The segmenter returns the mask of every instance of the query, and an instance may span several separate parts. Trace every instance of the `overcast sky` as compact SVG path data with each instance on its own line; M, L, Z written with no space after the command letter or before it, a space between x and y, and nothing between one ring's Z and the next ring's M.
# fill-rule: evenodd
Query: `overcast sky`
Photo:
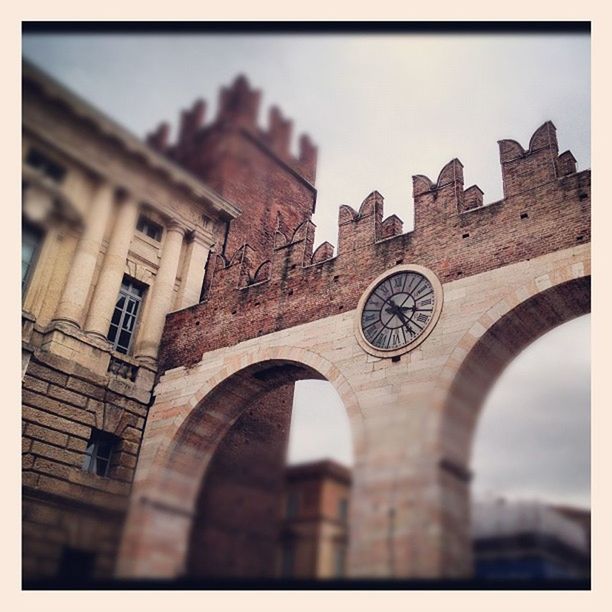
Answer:
M175 133L179 112L200 96L208 100L208 118L216 112L218 90L243 72L263 94L260 123L265 126L269 106L276 103L294 122L294 145L300 132L308 132L319 148L316 244L327 240L337 245L337 207L344 203L356 207L375 188L385 197L385 214L397 213L404 221L404 230L412 229L412 174L425 174L434 180L445 163L456 156L463 162L466 185L479 184L487 204L502 198L497 139L513 138L526 147L533 131L548 119L557 126L560 150L571 149L581 169L590 167L590 42L588 36L572 35L333 35L224 35L156 36L136 35L24 36L24 55L140 137L164 120L170 121ZM589 504L588 434L589 428L589 316L551 332L513 362L490 396L478 432L474 461L476 490ZM298 385L290 459L294 462L328 455L350 462L350 439L344 411L322 383L311 382Z

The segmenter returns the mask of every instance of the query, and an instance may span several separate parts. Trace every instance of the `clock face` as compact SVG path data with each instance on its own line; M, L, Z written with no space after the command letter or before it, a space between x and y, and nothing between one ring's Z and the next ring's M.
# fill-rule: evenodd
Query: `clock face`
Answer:
M386 275L373 286L363 297L359 317L359 325L362 338L372 350L367 351L380 356L391 356L404 352L418 340L422 341L432 328L440 312L441 289L435 277L418 266L401 266L409 269L401 269Z

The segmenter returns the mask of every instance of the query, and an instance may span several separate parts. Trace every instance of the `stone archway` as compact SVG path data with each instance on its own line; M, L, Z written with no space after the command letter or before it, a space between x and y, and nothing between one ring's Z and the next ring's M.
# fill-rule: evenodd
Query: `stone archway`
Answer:
M543 287L532 282L507 295L481 316L459 342L450 356L438 380L437 393L442 399L439 405L440 417L437 432L438 450L440 458L440 502L443 537L442 542L442 559L448 575L469 575L472 564L470 526L470 466L474 436L482 407L489 392L503 371L517 355L531 343L549 331L575 318L590 312L591 304L590 275L581 262L578 267L559 271L556 285L549 282Z
M590 260L587 248L568 250L444 284L444 305L440 321L426 342L397 362L368 356L354 339L354 310L206 352L195 366L169 369L160 381L146 427L118 568L119 576L170 578L184 575L200 482L220 440L244 412L245 404L262 399L271 389L300 378L324 378L332 383L344 403L351 425L355 460L350 521L352 530L348 556L348 576L363 578L405 578L468 577L472 571L469 531L469 468L471 441L481 402L500 371L523 347L554 326L590 310Z
M329 381L337 391L348 413L356 458L365 450L365 438L358 401L349 383L334 365L311 351L289 347L277 347L243 354L240 359L228 364L196 389L190 389L181 382L185 377L182 367L169 373L160 381L156 402L152 409L135 481L135 488L122 542L117 572L120 577L138 576L174 578L185 574L193 560L190 541L202 483L219 446L238 419L248 411L254 413L261 409L270 394L299 380L320 379Z

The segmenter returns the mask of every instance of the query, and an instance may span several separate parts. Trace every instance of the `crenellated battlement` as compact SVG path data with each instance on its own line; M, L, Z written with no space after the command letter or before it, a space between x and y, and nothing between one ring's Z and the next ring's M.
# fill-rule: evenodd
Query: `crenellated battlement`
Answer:
M250 256L240 258L241 271L233 269L238 260L236 253L223 268L214 272L224 277L223 285L226 289L241 288L282 277L288 269L322 263L334 257L334 247L328 242L314 250L315 225L308 219L291 229L279 212L277 219L273 253L259 253L246 243L235 252L240 255L246 247ZM464 189L463 163L455 157L441 169L435 182L424 175L413 175L413 195L415 211L415 230L417 235L422 228L432 225L446 225L455 216L470 212L473 216L479 208L484 210L483 192L477 184ZM575 159L569 150L558 157L555 130L552 122L546 122L533 133L527 152L514 140L500 140L500 162L507 167L504 176L523 175L534 180L521 182L519 187L509 188L507 198L531 190L548 182L575 173ZM403 235L403 221L395 214L384 219L384 197L377 191L373 191L362 202L358 209L343 204L338 210L338 255L346 255L375 243ZM290 123L283 119L278 109L272 108L270 116L270 137L277 147L285 147ZM555 174L551 176L548 166L536 176L532 168L540 166L542 152L555 156ZM506 166L513 163L512 169Z
M340 205L338 213L338 250L327 241L315 248L315 226L309 218L293 223L281 210L277 211L274 230L269 250L257 249L247 240L233 250L232 255L216 255L209 267L209 280L203 302L189 309L169 315L163 344L166 348L162 359L165 369L184 363L187 353L197 362L203 353L231 341L224 333L224 325L241 326L241 339L274 331L355 307L362 291L380 273L400 263L415 263L433 270L444 283L504 265L590 241L590 171L576 172L576 161L569 151L558 155L555 129L551 122L547 122L532 135L527 151L513 140L500 140L500 158L504 183L504 199L484 206L483 192L476 184L464 189L463 164L457 159L451 159L441 170L435 182L423 175L412 176L415 223L413 231L403 234L403 222L396 214L384 218L384 198L377 190L370 193L356 209L348 205ZM275 110L270 125L276 147L285 147L288 122ZM197 341L184 331L185 327L194 332ZM207 322L197 327L195 321ZM189 338L189 349L183 338Z
M532 186L556 179L576 172L576 161L569 150L559 156L555 125L551 121L547 121L535 131L530 140L527 151L515 140L498 140L502 170L503 188L505 198L518 194Z
M298 141L298 155L294 157L291 153L291 143L293 135L293 122L285 117L277 106L272 106L269 110L267 129L258 125L261 102L261 92L251 86L245 75L239 75L230 86L221 88L216 117L209 123L205 123L206 103L203 99L196 100L191 107L181 112L177 137L174 143L169 142L169 123L163 122L155 130L146 136L146 142L154 149L182 163L190 156L207 133L216 129L242 129L254 138L271 153L310 183L314 183L316 174L317 149L307 134L300 135Z

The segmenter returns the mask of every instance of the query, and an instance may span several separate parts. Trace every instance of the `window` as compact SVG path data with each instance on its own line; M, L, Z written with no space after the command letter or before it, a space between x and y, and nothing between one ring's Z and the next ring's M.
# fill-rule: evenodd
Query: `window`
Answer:
M28 224L24 224L22 228L22 290L24 289L31 276L36 259L43 237L42 232L36 228Z
M144 292L144 286L128 277L124 277L113 314L108 335L108 340L112 343L115 350L121 353L128 354L133 339L137 317L139 312Z
M65 547L62 552L58 572L58 577L62 579L73 580L83 580L90 579L93 574L95 555L93 552L85 551L69 547Z
M282 550L282 559L281 576L286 578L293 576L294 572L295 551L293 543L284 543Z
M62 181L66 173L66 169L50 159L36 149L30 149L26 158L26 164L35 169L52 180L58 183Z
M287 498L286 514L286 518L293 518L297 516L299 508L299 493L295 491L290 491Z
M118 442L118 438L112 434L96 429L92 429L91 437L87 446L85 456L82 467L84 471L104 477L108 476L113 451L116 447Z
M336 577L341 577L345 575L346 553L346 544L342 543L337 543L335 547L334 556L334 569Z
M346 522L348 518L348 500L345 498L341 498L338 503L338 516L341 522Z
M145 216L141 215L138 220L137 225L137 230L142 233L145 234L154 240L160 242L162 236L163 230L162 226L154 222Z

